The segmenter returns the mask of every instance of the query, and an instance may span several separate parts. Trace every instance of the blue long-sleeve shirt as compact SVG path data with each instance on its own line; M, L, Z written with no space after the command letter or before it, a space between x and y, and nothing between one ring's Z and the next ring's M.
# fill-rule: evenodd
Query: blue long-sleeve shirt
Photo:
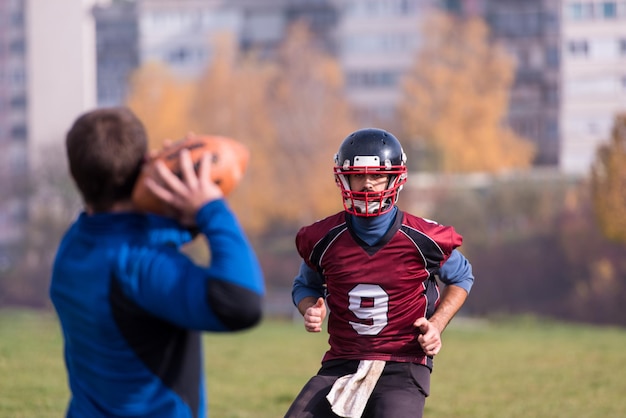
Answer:
M461 252L455 249L439 270L439 279L446 285L455 285L461 287L469 293L474 281L471 265ZM324 279L322 275L308 266L303 260L300 266L299 271L294 280L292 288L292 298L295 306L306 297L324 297ZM387 231L395 219L398 210L396 206L391 212L375 217L360 218L352 217L352 224L357 235L369 245L374 245Z
M128 213L82 214L68 230L59 247L53 270L50 295L60 320L65 344L65 359L72 396L67 412L67 417L205 417L206 409L200 331L230 331L251 327L260 320L264 285L261 268L251 246L233 215L222 199L206 204L195 216L199 231L206 236L211 250L210 266L198 266L178 249L192 239L192 235L172 220L154 216Z

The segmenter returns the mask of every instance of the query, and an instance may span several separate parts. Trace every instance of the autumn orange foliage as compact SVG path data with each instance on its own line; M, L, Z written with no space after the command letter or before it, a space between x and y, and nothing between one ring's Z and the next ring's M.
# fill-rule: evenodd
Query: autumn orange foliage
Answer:
M626 243L626 113L616 115L610 140L598 148L596 159L592 167L591 180L592 197L595 214L604 236L614 241Z
M261 59L254 51L244 54L240 52L234 38L224 33L212 40L212 61L199 79L188 82L178 79L160 67L150 66L140 69L133 78L133 88L128 103L145 123L154 147L159 147L162 140L181 137L189 130L204 134L228 136L249 147L251 157L246 175L229 199L245 228L252 234L262 234L275 225L299 225L313 221L341 209L341 200L332 175L333 156L341 140L356 128L343 92L343 77L337 61L317 46L306 26L299 24L292 27L289 35L272 60Z
M399 106L400 118L405 136L422 148L431 148L436 159L435 170L446 172L496 172L504 170L530 167L534 153L534 147L529 141L516 135L505 123L505 119L513 73L512 62L503 49L489 42L487 25L480 19L462 20L446 14L434 14L423 26L423 43L413 66L404 79L402 100Z

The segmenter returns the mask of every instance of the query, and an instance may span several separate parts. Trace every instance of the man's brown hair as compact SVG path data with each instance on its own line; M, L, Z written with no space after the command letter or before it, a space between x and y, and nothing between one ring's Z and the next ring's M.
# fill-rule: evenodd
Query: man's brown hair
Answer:
M134 185L140 172L147 150L147 136L144 126L130 109L123 107L113 107L93 110L78 117L66 135L66 148L70 172L85 202L95 212L109 211L113 203L130 199Z

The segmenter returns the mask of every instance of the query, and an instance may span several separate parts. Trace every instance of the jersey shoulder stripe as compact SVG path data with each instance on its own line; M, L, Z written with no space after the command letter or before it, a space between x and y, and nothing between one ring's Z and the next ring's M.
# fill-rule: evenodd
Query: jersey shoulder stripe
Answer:
M304 227L299 230L296 236L296 247L301 258L313 269L319 270L319 262L325 250L346 228L346 213L342 211Z
M317 268L318 272L322 273L321 262L322 259L327 250L331 245L341 234L347 230L347 226L345 222L333 228L321 239L314 245L309 260L311 264Z
M421 255L429 275L435 273L438 269L445 256L439 245L431 238L422 232L404 225L399 229L415 246L417 250Z

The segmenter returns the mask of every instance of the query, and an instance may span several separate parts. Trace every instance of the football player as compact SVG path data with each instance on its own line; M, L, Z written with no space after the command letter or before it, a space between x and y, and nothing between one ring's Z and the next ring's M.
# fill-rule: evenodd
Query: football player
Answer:
M471 265L458 249L463 237L452 228L402 211L395 205L407 178L406 156L398 139L387 131L369 128L351 133L341 144L335 157L334 176L341 193L345 210L300 229L296 237L296 247L303 261L292 288L293 302L303 316L307 332L320 332L328 310L329 350L324 354L319 372L307 382L287 412L285 417L421 417L429 390L433 359L442 347L441 334L466 300L474 281ZM446 285L440 292L437 277Z

